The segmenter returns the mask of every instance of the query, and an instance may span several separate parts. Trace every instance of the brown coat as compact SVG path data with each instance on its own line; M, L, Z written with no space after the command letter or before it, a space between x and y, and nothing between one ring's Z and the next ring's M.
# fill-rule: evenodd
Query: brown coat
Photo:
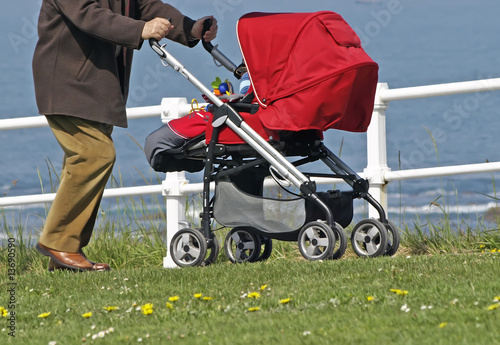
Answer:
M143 42L141 35L145 22L158 17L171 18L175 28L169 33L168 38L188 46L194 46L198 41L188 41L188 35L195 21L183 15L176 9L160 0L43 0L38 25L38 33L39 39L33 56L33 70L36 98L40 114L47 115L67 115L127 128L127 123L125 107L132 61L133 49L139 49ZM126 3L130 2L129 17L124 16Z

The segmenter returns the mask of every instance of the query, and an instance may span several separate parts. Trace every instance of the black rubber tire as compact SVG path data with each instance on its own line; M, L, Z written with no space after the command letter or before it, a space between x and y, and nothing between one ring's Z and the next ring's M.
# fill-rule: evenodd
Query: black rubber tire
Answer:
M271 255L273 246L272 239L265 236L260 236L261 244L261 252L259 256L257 257L256 262L268 260ZM264 247L262 251L262 246Z
M207 255L205 259L202 263L202 266L207 266L212 264L215 263L218 257L220 250L220 245L216 237L215 236L211 236L211 237L212 238L207 241Z
M387 251L383 254L386 256L393 256L397 251L399 249L401 237L400 230L394 223L388 220L388 224L384 224L388 232L388 244L386 250Z
M335 241L335 246L334 251L330 259L336 260L341 258L345 253L347 249L348 241L347 236L345 232L345 230L340 224L336 223L335 224L335 228L332 229L334 233L336 242Z
M261 248L260 236L255 233L252 228L242 227L235 227L226 235L224 245L224 251L227 257L231 262L235 263L254 262L260 254Z

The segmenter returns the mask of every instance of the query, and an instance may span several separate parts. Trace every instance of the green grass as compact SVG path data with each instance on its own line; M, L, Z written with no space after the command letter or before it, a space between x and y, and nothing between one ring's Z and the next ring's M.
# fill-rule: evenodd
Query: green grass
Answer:
M172 269L149 267L115 270L105 273L70 273L66 272L21 274L16 277L16 338L7 336L8 329L0 332L1 344L48 344L50 340L62 344L136 344L141 337L143 343L158 344L349 344L498 344L500 337L500 309L488 310L495 297L500 296L500 255L495 253L465 255L405 256L365 260L354 258L337 261L315 262L293 259L272 259L268 262L239 265L223 262L204 268ZM147 303L154 304L152 315L145 315L136 308ZM6 297L6 275L2 273L1 291L3 301ZM111 327L115 330L93 341L92 336ZM166 307L169 297L180 296L171 309ZM194 298L195 292L214 299L208 300ZM260 291L260 298L250 298L245 294ZM407 290L407 295L397 295L391 289ZM120 308L110 312L102 308L112 306ZM0 319L0 329L5 327L7 319ZM278 303L285 298L291 298L288 304ZM39 318L40 314L49 312L49 317ZM80 315L92 312L87 320ZM253 307L259 307L258 311L248 311Z
M267 262L239 265L229 263L221 251L217 264L207 267L176 269L163 269L162 262L167 250L164 240L165 217L163 202L153 197L150 201L142 198L117 199L113 211L101 211L92 242L85 251L90 259L111 263L112 272L90 273L46 272L48 260L32 249L41 229L34 229L27 235L18 221L7 222L3 212L0 218L0 230L15 240L15 261L16 275L10 281L8 249L4 244L0 249L0 306L16 313L16 338L9 336L9 319L0 317L0 344L48 344L52 341L62 344L305 344L500 344L500 309L487 310L491 306L500 305L493 299L500 296L500 253L499 219L492 224L476 219L473 227L463 218L450 219L443 207L443 215L435 219L416 220L403 226L401 248L393 258L358 259L349 248L343 259L338 261L310 262L303 260L295 243L274 241L272 257ZM139 307L149 303L155 305L150 315L144 315ZM11 286L15 286L15 309L8 306ZM228 229L215 232L221 243ZM179 296L170 309L166 305L172 296ZM259 299L249 298L247 293L259 291ZM409 291L406 295L395 294L391 289ZM195 299L196 292L212 300ZM104 309L108 305L119 309L109 312ZM40 314L51 312L49 316L41 319ZM92 316L88 319L81 316L90 312ZM288 298L290 302L281 304L280 300ZM194 200L190 200L187 208L193 207Z

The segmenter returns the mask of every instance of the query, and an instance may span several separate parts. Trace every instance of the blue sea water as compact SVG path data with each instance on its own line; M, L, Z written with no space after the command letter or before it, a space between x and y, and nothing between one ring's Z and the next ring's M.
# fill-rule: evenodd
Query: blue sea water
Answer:
M179 0L169 2L194 19L211 13L219 20L219 35L216 42L224 53L236 62L241 59L235 33L236 20L248 11L289 12L331 10L340 13L359 35L366 51L380 66L379 81L387 83L392 88L454 82L498 77L500 64L499 21L500 3L495 0L390 0L370 1L324 0L304 1L296 0L254 1L232 0ZM498 130L500 99L498 91L484 93L392 102L387 111L387 130L388 164L392 170L500 161ZM36 40L36 22L41 0L18 0L5 3L0 19L0 119L37 115L31 70L32 55ZM0 197L40 193L51 189L61 165L62 153L48 128L0 131ZM481 214L492 204L497 175L491 173L395 182L389 186L389 211L400 221L401 215L440 210L428 205L435 200L448 205L451 213ZM197 90L172 70L162 66L156 55L146 45L135 54L129 107L156 105L165 97L201 98ZM114 173L124 186L142 185L144 177L154 179L155 174L150 168L140 147L147 135L161 125L160 119L130 120L128 129L116 128L113 135L117 150L117 161ZM335 152L339 152L348 165L360 172L366 167L366 135L337 131L327 131L324 142ZM167 49L207 86L215 77L232 78L227 71L215 67L211 59L201 47L189 49L170 42ZM25 206L8 212L43 213L41 206ZM152 91L144 85L152 78L159 84ZM199 175L187 175L194 182L199 182Z

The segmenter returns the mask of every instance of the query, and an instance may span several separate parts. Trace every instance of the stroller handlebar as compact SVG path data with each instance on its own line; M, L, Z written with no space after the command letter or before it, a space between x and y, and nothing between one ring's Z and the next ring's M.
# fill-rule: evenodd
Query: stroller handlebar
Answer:
M203 26L202 35L202 44L206 51L212 55L212 57L229 71L234 74L237 79L241 79L241 75L236 73L238 68L234 63L221 52L218 49L218 45L214 46L211 42L204 41L203 37L210 28L213 22L212 18L207 18L204 22Z
M246 69L243 64L237 67L229 58L227 58L224 54L218 50L218 45L214 46L211 42L207 42L202 38L202 42L203 46L212 56L216 62L218 62L234 75L237 79L241 79L242 76ZM152 49L163 59L167 58L166 52L159 43L157 39L152 38L148 40ZM212 18L207 18L204 22L202 37L209 30L212 23Z

